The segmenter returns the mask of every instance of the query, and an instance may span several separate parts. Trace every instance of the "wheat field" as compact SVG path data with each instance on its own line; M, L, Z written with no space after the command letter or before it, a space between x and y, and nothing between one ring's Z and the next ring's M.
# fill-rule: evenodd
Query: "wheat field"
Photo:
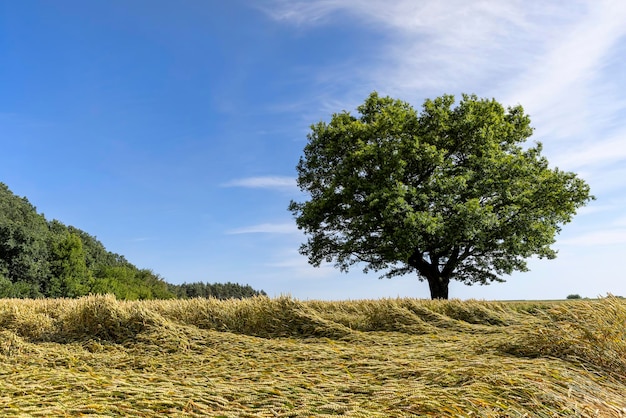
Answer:
M110 296L93 296L72 300L0 300L0 417L329 417L626 417L626 300L614 297L558 302L431 301L410 299L389 299L334 302L302 301L287 297L222 301L209 299L125 302Z

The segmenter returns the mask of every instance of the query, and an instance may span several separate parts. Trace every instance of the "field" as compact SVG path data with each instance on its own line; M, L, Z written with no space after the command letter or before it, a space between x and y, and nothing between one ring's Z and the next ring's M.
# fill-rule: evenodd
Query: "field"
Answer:
M47 417L51 416L216 417L306 417L335 416L370 417L626 417L626 300L613 297L561 302L534 302L432 301L408 299L389 299L336 302L300 301L286 297L224 301L200 299L167 301L122 302L110 296L93 296L75 300L0 300L0 416Z

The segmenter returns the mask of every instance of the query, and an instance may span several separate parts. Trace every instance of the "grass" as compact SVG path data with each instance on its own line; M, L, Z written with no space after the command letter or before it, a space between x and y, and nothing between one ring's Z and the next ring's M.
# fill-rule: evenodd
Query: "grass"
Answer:
M134 302L118 301L112 296L93 296L75 300L0 300L0 415L22 417L74 416L197 417L315 417L323 416L392 417L434 416L441 417L626 417L626 300L612 297L560 302L536 302L428 301L409 299L389 299L336 302L300 301L286 297L223 301L202 299Z

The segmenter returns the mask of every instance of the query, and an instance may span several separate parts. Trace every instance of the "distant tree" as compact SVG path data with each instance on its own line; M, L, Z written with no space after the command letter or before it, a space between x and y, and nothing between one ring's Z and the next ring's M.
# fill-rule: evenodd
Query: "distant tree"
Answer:
M571 294L567 296L567 299L581 299L581 296L577 294Z
M31 283L27 283L22 281L12 282L5 277L0 277L0 298L36 298L41 297L41 293L40 293L38 288L34 287Z
M78 297L88 294L93 284L93 277L87 267L85 260L85 255L80 237L77 235L66 231L62 239L52 244L51 259L50 265L51 271L51 277L47 284L46 295L50 297Z
M146 269L138 269L131 265L119 265L115 266L101 266L94 272L95 278L92 288L92 292L98 294L114 294L118 299L131 300L166 299L175 298L175 294L169 290L168 285L164 280L150 270Z
M358 109L359 117L345 111L334 115L330 122L313 125L297 168L299 188L310 196L310 200L303 202L292 201L289 207L298 225L309 237L300 250L314 266L333 261L344 272L357 263L364 265L364 270L385 271L384 278L416 272L419 279L428 281L432 298L447 299L450 279L470 285L504 281L501 276L516 271L528 271L526 259L532 256L551 259L557 255L551 247L563 224L570 222L577 209L592 199L588 185L573 173L549 168L547 160L541 155L542 145L522 146L533 131L521 105L505 109L496 101L465 94L457 107L453 107L454 96L445 95L434 100L426 100L420 115L409 104L373 93Z
M20 283L14 288L14 292L22 297L42 297L41 288L49 276L49 265L48 228L44 217L36 213L35 207L31 205L27 199L15 196L4 183L0 183L0 275L14 284Z
M131 265L124 257L118 254L107 251L103 244L95 237L90 235L86 232L72 226L65 227L71 233L78 235L82 242L85 254L85 258L86 264L89 269L95 269L99 266L108 266Z
M177 285L173 284L169 284L169 290L180 298L195 298L199 297L204 298L231 299L235 298L239 299L257 296L266 296L267 294L262 290L259 291L254 289L249 285L241 285L237 283L214 283L212 284L200 282L186 283Z

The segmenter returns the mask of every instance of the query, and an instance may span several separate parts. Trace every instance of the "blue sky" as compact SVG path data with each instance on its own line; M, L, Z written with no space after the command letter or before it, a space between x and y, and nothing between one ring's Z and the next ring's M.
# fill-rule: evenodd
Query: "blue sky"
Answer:
M626 255L626 32L626 3L620 0L509 1L421 0L217 1L109 0L73 1L0 0L0 179L17 195L25 196L49 219L56 219L94 234L111 251L122 254L139 268L150 268L172 283L200 281L245 283L274 295L287 294L303 299L348 299L390 297L429 297L428 285L412 276L380 281L375 273L363 274L358 268L346 275L329 265L313 269L297 251L304 239L287 209L290 199L304 199L295 185L295 167L304 147L309 126L342 110L353 110L374 90L420 107L426 98L465 92L493 98L506 105L521 104L532 118L535 134L552 166L578 173L589 182L597 198L566 226L555 244L560 256L555 260L531 260L531 272L510 275L506 283L471 287L452 282L449 295L463 299L552 299L576 293L589 298L610 293L626 296L626 280L621 263Z

